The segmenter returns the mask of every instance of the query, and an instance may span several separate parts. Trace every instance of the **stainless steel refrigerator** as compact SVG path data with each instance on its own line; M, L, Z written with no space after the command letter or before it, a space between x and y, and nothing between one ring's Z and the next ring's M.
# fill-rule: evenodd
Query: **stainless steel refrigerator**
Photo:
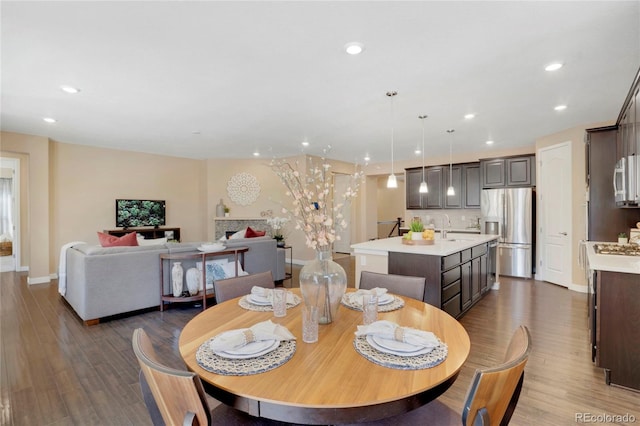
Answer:
M499 274L518 277L531 278L532 272L533 246L534 242L533 233L533 188L505 188L503 189L486 189L482 191L481 200L481 226L484 233L499 235L498 244L498 254Z

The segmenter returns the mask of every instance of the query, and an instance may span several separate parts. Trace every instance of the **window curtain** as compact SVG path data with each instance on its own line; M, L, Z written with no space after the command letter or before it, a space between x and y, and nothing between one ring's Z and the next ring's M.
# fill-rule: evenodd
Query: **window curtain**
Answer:
M7 239L13 241L13 222L12 213L13 207L12 182L12 178L0 178L0 236L3 240Z

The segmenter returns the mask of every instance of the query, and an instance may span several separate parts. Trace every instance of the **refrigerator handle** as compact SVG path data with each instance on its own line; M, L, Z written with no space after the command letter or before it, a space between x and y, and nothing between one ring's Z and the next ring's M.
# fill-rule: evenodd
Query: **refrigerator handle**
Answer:
M502 201L502 214L501 233L500 237L504 240L505 237L506 239L506 233L507 223L506 225L507 217L507 196L505 192L504 191L501 195Z

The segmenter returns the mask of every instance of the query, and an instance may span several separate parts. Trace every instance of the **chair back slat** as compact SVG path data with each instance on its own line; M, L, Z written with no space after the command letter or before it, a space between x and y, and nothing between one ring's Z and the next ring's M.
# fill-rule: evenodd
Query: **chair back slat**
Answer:
M194 373L170 368L160 363L157 358L150 339L142 328L134 330L132 344L142 372L155 401L158 409L166 425L178 425L183 423L190 413L195 414L195 420L192 424L207 425L211 423L210 412L202 385L198 376Z
M462 419L463 425L474 425L481 409L485 409L490 425L507 424L517 402L523 379L524 370L531 348L531 336L526 326L520 326L514 334L508 347L504 363L496 367L476 371L467 395L463 411ZM505 419L505 413L509 417Z
M426 279L422 277L378 273L367 271L361 271L360 282L359 288L369 290L376 287L385 288L391 293L412 298L423 301L425 294Z
M244 295L249 294L253 286L257 286L267 288L275 288L273 277L271 271L267 271L259 273L230 278L222 280L218 280L214 282L214 290L216 301L216 303L221 303L227 300Z

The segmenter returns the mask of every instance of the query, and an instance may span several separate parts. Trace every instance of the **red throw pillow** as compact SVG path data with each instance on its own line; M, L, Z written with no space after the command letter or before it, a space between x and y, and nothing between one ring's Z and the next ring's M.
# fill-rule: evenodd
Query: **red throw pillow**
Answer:
M118 237L100 232L97 232L98 234L99 241L102 247L128 246L138 246L136 232L132 232L125 235L121 237Z
M265 236L266 232L267 231L260 231L254 230L250 227L247 227L247 229L245 233L245 238L249 238Z

